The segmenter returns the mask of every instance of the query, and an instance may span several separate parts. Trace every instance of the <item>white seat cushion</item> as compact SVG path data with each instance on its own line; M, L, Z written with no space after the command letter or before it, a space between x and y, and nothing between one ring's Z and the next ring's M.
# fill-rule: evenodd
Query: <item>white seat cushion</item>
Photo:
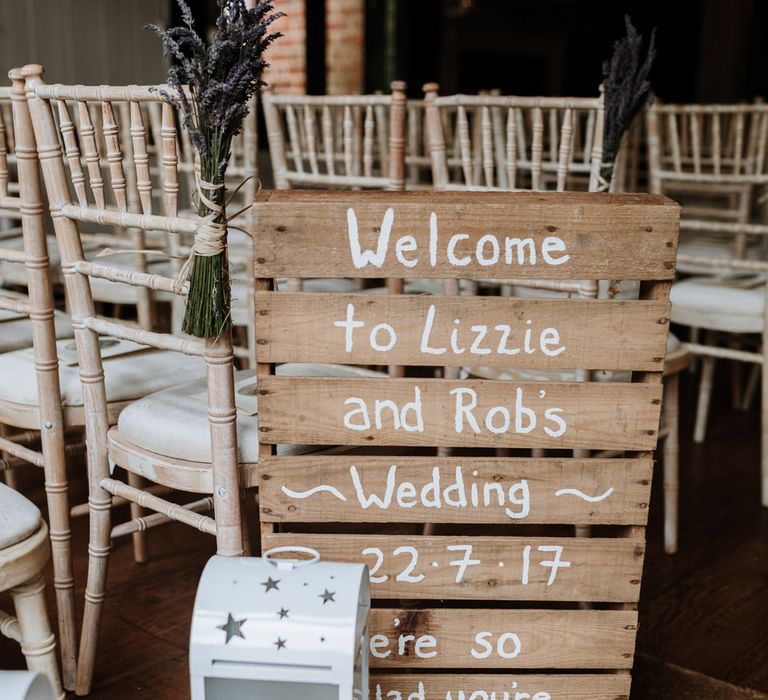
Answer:
M107 397L110 402L129 401L189 380L193 377L205 377L205 362L199 357L191 357L174 352L147 349L143 351L103 359ZM0 355L0 400L29 405L38 405L37 384L33 353L29 350L20 350ZM79 366L59 366L62 401L63 406L83 406L82 391L79 376ZM74 342L65 340L57 342L57 346Z
M672 322L693 327L730 332L762 332L765 291L764 280L752 278L747 280L736 278L695 277L678 282L672 286L670 297L672 304Z
M22 495L0 482L0 550L9 547L29 537L39 529L41 522L41 515L39 509Z
M138 447L167 457L195 462L211 462L210 434L207 412L205 379L186 383L146 397L131 404L121 412L118 422L118 429L122 438ZM277 366L276 373L281 376L316 376L352 377L357 376L386 377L385 374L359 368L336 365L304 364L295 363ZM259 451L258 415L245 415L238 411L237 420L238 444L238 458L241 463L257 463ZM312 449L305 446L288 446L282 445L278 447L278 454L299 453ZM235 382L252 377L255 385L255 375L253 370L242 370L235 373Z

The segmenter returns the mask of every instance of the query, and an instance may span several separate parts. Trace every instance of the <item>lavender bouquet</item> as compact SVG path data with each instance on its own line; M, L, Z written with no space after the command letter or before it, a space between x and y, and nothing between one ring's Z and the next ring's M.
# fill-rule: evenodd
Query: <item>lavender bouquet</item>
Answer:
M269 26L283 13L275 13L272 0L261 0L252 8L246 8L244 0L217 0L220 8L216 34L208 46L195 30L191 11L184 0L178 0L184 26L164 30L154 25L146 26L161 37L165 56L171 59L168 82L171 92L161 93L162 97L177 107L199 157L199 167L196 171L198 226L192 251L180 274L181 282L189 278L190 284L183 325L184 332L201 338L218 337L230 324L230 292L226 250L227 219L226 214L225 175L230 156L232 140L241 130L255 92L264 85L260 78L267 65L263 57L266 48L281 35L269 32Z
M655 28L652 33L647 51L643 59L643 38L634 27L629 16L625 16L626 36L615 43L613 53L609 61L605 61L602 66L605 94L605 123L603 147L603 165L601 169L601 177L603 188L607 190L612 180L615 162L619 152L623 135L635 117L652 95L649 74L656 54L655 43Z

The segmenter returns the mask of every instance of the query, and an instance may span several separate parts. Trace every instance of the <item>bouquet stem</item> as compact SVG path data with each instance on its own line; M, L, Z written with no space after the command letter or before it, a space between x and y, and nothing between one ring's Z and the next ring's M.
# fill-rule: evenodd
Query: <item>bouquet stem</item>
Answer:
M230 326L230 284L226 248L222 252L212 255L194 254L190 277L190 283L182 329L185 333L202 338L217 337ZM217 213L216 222L226 226L226 217L223 207L223 196L224 188L217 183L212 182L216 189L207 190L206 183L201 183L201 189L198 203L198 216L205 218L215 211ZM204 200L208 199L215 204L215 208L207 206Z

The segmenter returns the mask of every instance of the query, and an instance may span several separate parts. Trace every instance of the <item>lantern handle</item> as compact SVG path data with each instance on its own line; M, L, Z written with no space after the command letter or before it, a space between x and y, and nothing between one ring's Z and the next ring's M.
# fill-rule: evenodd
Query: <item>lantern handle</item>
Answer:
M265 561L279 569L292 569L310 565L320 561L320 554L314 549L302 546L280 546L272 548L263 553L262 557ZM290 552L308 554L312 558L306 559L271 559L273 554Z

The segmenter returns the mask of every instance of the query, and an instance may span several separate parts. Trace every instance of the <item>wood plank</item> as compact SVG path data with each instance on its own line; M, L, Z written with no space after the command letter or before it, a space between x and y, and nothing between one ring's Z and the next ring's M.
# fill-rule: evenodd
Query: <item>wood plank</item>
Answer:
M270 457L259 464L261 520L269 522L328 522L497 523L646 525L652 469L652 459L576 459L385 457L305 455L292 457Z
M570 299L523 299L519 298L398 295L257 293L256 298L258 362L317 362L369 364L484 366L526 368L567 368L662 371L670 306L667 302Z
M580 193L385 193L338 193L269 195L253 204L254 272L256 277L394 277L469 278L539 277L547 279L673 279L680 206L657 196ZM373 256L363 260L367 250ZM355 262L352 252L360 252Z
M490 598L524 601L551 601L636 602L639 598L640 582L645 544L644 539L619 538L434 536L338 535L328 534L282 533L262 536L264 549L298 544L317 550L324 560L367 563L370 570L373 597L381 599L406 598L469 600L486 600Z
M418 668L491 668L628 669L632 667L634 645L638 613L631 611L465 609L373 609L370 614L371 648L370 663L373 668L411 667ZM500 639L503 657L497 652Z
M615 674L519 674L460 674L426 673L416 676L412 674L378 674L371 675L370 700L498 700L628 700L632 677L627 673Z
M651 450L656 447L662 386L613 383L543 383L478 380L396 379L355 379L292 377L263 377L259 391L260 433L262 443L428 446L580 448L597 449Z

